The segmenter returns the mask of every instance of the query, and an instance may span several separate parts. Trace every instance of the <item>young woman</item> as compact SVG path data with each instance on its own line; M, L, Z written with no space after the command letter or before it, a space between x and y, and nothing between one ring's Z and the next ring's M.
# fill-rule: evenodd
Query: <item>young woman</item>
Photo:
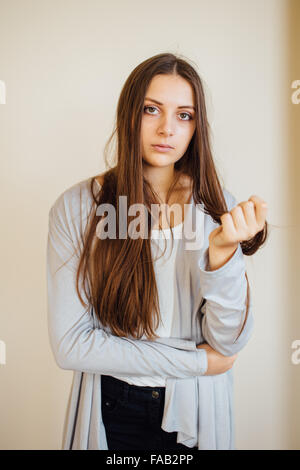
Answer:
M232 368L238 353L247 343L253 330L250 290L243 255L253 255L267 238L266 203L259 197L254 195L238 204L229 191L221 187L214 164L210 147L209 132L203 87L198 74L188 62L168 52L149 58L135 68L127 79L120 96L117 109L117 163L104 173L80 182L65 190L50 208L47 252L48 320L50 342L58 367L75 371L63 431L62 449L156 450L221 449L234 449L233 386Z

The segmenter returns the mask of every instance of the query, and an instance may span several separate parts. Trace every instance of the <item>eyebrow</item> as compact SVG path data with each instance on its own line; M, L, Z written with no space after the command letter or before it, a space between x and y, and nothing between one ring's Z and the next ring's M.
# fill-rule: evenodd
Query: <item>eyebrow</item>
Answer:
M162 105L164 104L156 100L149 97L145 97L145 101L146 99L154 102L157 104ZM188 106L178 106L178 109L186 108L190 108L194 110L195 112L195 107L190 105L186 105Z

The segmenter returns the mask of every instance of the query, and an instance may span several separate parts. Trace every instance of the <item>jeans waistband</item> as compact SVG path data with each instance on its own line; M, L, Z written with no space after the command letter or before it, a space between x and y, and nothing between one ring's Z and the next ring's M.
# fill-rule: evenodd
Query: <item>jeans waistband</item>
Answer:
M138 397L139 395L141 399L145 399L152 396L164 398L165 394L165 387L138 386L130 384L127 382L108 375L101 375L101 388L108 388L109 392L116 396L121 396L122 400L126 401L129 395ZM152 395L154 391L159 392L155 395Z
M130 384L126 381L120 380L112 376L106 375L101 375L101 380L103 384L108 385L113 385L114 388L120 388L120 389L125 388L129 388L132 390L139 391L146 390L144 391L154 390L161 391L165 391L165 387L157 386L141 386Z

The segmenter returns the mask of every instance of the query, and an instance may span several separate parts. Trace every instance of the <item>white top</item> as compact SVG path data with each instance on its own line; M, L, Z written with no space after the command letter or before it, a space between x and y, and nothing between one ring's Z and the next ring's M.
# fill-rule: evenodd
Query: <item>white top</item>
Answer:
M219 270L207 271L209 235L219 225L192 200L190 208L185 215L183 237L178 240L175 257L165 269L173 275L173 281L168 282L161 264L155 265L162 307L163 325L160 330L162 334L169 335L152 340L117 337L100 323L91 306L83 307L77 295L75 282L80 252L83 247L82 236L93 201L90 191L90 178L70 186L55 200L50 209L47 248L47 294L48 329L51 348L56 362L60 368L74 371L63 430L62 449L108 450L101 408L101 375L121 376L123 380L158 378L165 380L165 402L161 427L165 432L177 432L177 442L201 450L218 449L234 449L233 378L233 368L222 374L207 375L207 354L205 349L198 349L196 345L205 342L222 354L229 356L237 353L247 344L253 329L252 299L243 331L237 339L245 318L246 309L247 287L244 258L240 244L230 259ZM186 229L190 215L196 216L197 234L203 232L203 239L191 246ZM223 190L229 212L236 204L235 199L227 190ZM172 285L171 294L164 295L163 288ZM166 304L168 299L172 299L172 308Z

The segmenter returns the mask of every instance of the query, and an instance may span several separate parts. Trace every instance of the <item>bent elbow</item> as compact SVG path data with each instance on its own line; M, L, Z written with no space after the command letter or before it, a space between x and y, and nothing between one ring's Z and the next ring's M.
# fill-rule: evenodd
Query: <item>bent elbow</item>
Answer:
M52 352L55 362L59 368L66 370L73 370L73 368L71 362L71 355L66 350L66 348L63 348L61 343L60 342L53 339L53 337L52 336L50 343Z
M67 360L66 357L56 356L55 359L55 361L59 368L63 369L64 370L73 370L73 369Z
M240 352L247 344L252 334L254 327L254 319L250 308L246 322L238 329L225 324L224 320L221 324L220 318L219 320L218 328L211 322L207 322L207 317L203 317L202 326L202 333L204 338L213 349L225 356L231 356Z
M86 358L91 356L91 343L93 342L95 330L91 328L85 328L75 335L73 331L66 335L56 335L52 334L50 337L51 348L55 361L59 368L66 370L77 370L81 371L87 366L87 362Z
M68 356L64 353L60 352L57 350L55 350L52 348L53 355L55 360L55 362L59 368L66 370L72 370L72 367L69 360Z
M232 356L238 353L245 347L249 340L251 336L253 329L253 323L248 326L246 331L243 331L239 337L234 340L231 335L231 338L225 338L215 337L212 335L206 333L205 338L209 345L218 352L224 356Z

